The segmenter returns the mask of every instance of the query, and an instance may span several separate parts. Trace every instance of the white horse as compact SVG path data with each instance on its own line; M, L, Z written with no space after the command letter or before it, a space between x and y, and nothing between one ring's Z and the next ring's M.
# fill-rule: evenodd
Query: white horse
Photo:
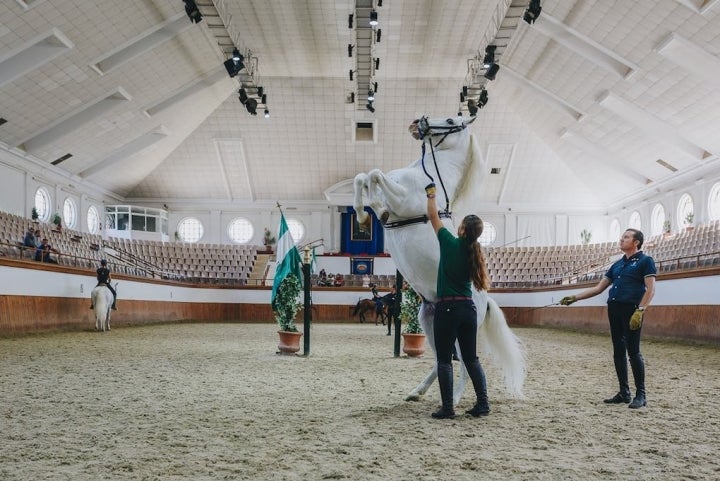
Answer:
M113 295L107 287L103 285L99 285L92 290L91 297L96 319L96 331L109 331L110 327L111 309L113 301Z
M461 116L445 119L421 119L411 126L413 137L423 139L423 156L407 167L386 173L377 169L357 175L354 180L354 208L360 223L369 222L369 216L364 210L364 198L384 225L386 245L399 271L408 282L424 299L419 318L430 346L435 351L433 329L434 306L438 299L436 288L440 253L437 239L431 225L427 223L425 186L433 179L438 186L437 202L446 226L453 234L457 232L453 219L461 221L465 213L471 213L473 191L480 189L486 173L486 165L476 140ZM521 342L510 329L500 308L485 292L473 290L473 299L477 307L481 347L501 369L506 387L511 396L521 399L526 370L525 354ZM407 395L406 400L418 400L428 389L437 376L437 361L428 376ZM454 383L453 404L458 405L469 376L462 361L459 382ZM454 211L451 219L448 213L451 206ZM425 146L430 146L431 153L425 153Z

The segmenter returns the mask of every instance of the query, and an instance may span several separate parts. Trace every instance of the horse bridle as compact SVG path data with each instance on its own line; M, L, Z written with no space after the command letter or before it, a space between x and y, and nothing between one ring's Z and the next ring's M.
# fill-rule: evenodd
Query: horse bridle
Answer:
M429 142L434 165L442 188L446 203L446 207L443 211L439 211L440 218L451 218L450 204L446 189L435 158L434 148L439 146L449 135L461 132L470 124L475 121L477 117L473 117L470 121L456 125L452 119L447 120L447 126L429 126L427 115L418 120L418 132L420 140L423 140L421 148L422 155L421 160L421 165L426 176L434 183L434 178L430 175L425 166L425 155L426 149L424 139L430 137ZM420 216L384 224L385 229L396 228L417 223L427 223L430 219L424 214ZM443 137L433 146L432 137L442 136ZM433 132L439 130L444 132Z

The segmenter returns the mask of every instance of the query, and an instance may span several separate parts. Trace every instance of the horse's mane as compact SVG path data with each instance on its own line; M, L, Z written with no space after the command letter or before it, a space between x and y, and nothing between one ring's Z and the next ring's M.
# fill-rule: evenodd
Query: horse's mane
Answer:
M466 168L462 176L463 181L458 187L451 202L453 217L458 222L467 215L472 213L477 214L477 207L480 197L480 192L484 182L486 173L486 163L478 142L474 135L470 133L470 140L467 155L472 157L472 160L466 164Z

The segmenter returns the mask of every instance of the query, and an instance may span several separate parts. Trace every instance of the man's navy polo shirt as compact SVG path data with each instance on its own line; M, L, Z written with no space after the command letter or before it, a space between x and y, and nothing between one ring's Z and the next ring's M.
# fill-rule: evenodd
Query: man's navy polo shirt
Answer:
M610 267L604 276L612 283L608 298L608 302L617 302L638 305L642 298L646 290L645 281L645 277L656 276L657 271L653 258L645 254L640 250L632 256L628 258L624 256Z

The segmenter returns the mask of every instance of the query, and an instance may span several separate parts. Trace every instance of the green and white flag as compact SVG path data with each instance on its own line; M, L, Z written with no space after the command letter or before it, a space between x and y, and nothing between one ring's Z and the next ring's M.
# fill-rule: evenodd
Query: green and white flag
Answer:
M271 304L274 310L277 291L282 281L289 275L294 274L302 283L302 263L301 258L293 240L283 214L281 213L281 220L279 228L276 255L277 263L271 298Z
M315 251L315 247L313 247L312 250L312 257L311 261L310 270L311 274L313 274L315 273L317 269L317 265Z

